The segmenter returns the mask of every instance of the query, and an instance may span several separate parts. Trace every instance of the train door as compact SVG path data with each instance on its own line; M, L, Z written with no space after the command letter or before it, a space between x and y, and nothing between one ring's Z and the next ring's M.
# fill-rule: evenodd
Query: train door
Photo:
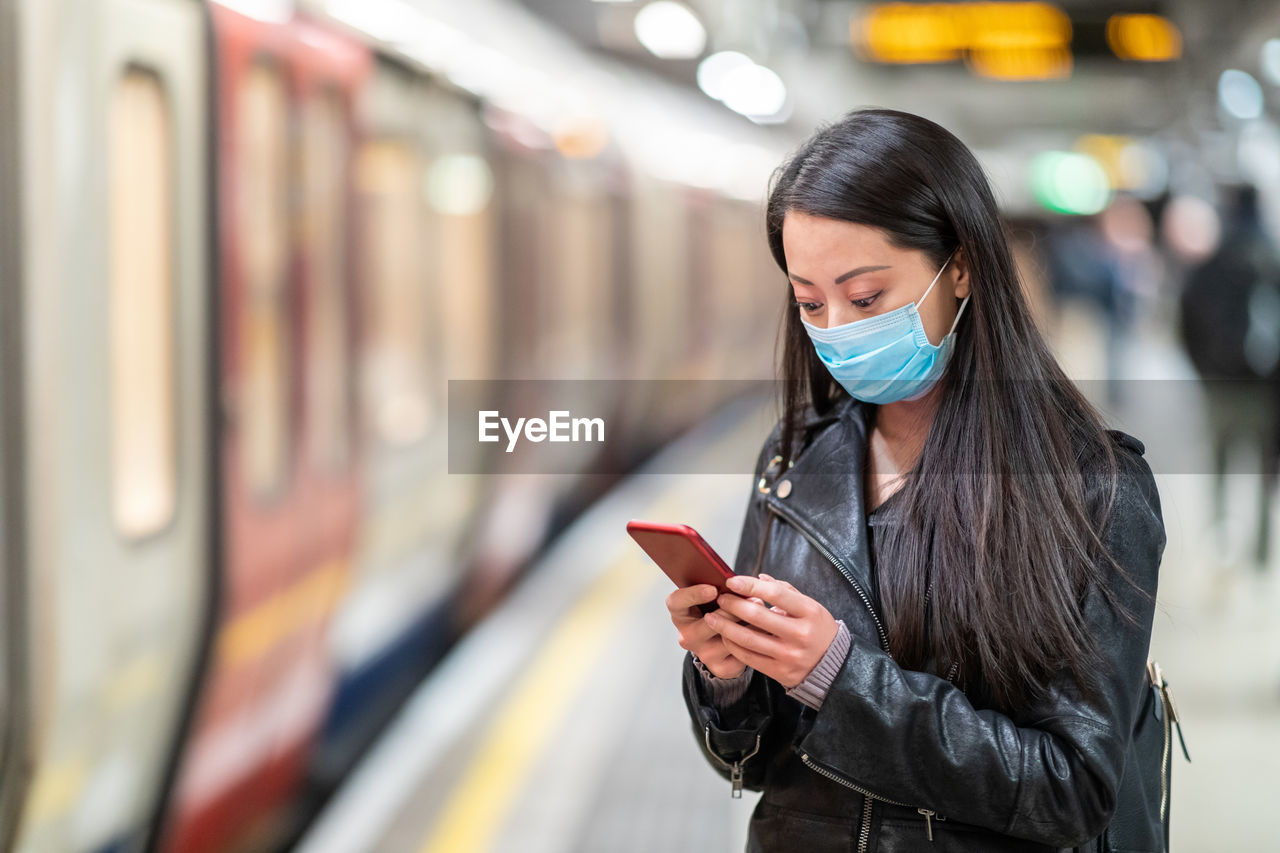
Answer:
M219 75L217 150L219 209L218 231L221 364L218 391L222 417L219 460L224 486L221 538L223 542L222 593L212 658L200 690L192 729L179 757L174 785L162 830L165 845L208 850L223 843L256 814L238 807L270 756L257 705L260 693L269 689L265 663L278 622L268 609L284 586L283 575L294 551L296 404L292 398L295 336L289 230L290 86L283 26L243 19L213 4Z
M259 802L297 797L332 698L337 676L329 650L328 634L335 611L348 582L360 500L361 460L356 389L358 312L355 282L363 248L357 240L360 218L354 182L355 159L362 141L356 112L372 63L365 47L302 19L294 24L293 64L297 103L295 178L300 205L293 220L298 262L299 442L297 493L300 526L296 535L297 551L282 576L285 600L292 602L289 618L281 622L277 648L271 654L266 677L272 688L260 698L259 712L275 722L268 751L273 757L254 798Z
M192 732L179 760L174 797L162 822L165 847L177 850L204 850L277 838L288 830L304 776L305 761L333 685L322 636L345 577L356 503L350 364L355 339L351 315L350 181L351 99L368 58L364 48L294 16L254 19L214 3L212 10L219 75L218 129L220 298L222 311L220 385L224 428L220 446L223 485L224 589L212 661L200 694Z
M496 377L504 380L493 406L500 410L547 411L544 386L534 380L555 378L553 367L561 317L568 308L556 301L557 247L554 240L554 184L548 167L556 158L551 137L524 116L488 105L484 110L497 192L494 203L498 266L494 269L497 325ZM538 472L510 470L503 459L484 485L483 516L475 526L462 559L467 566L465 584L451 615L459 630L472 624L499 599L534 549L543 541L552 519L552 510L568 479Z
M395 650L404 633L411 632L419 600L405 576L410 572L424 519L406 500L405 492L434 488L425 479L421 458L426 431L436 414L428 394L428 375L433 365L427 325L430 297L426 272L435 237L425 226L423 206L424 156L415 126L422 116L420 92L410 71L383 61L377 65L362 102L361 124L366 131L355 153L355 187L359 216L359 303L362 331L357 361L361 419L358 424L364 478L362 512L356 535L351 570L328 637L328 651L337 676L337 688L310 771L319 788L330 789L338 782L413 685L414 653L396 655Z
M29 742L35 767L18 829L18 851L134 849L144 841L198 654L209 588L209 419L208 414L206 62L202 6L186 0L98 0L100 2L22 3L21 111L25 257L21 285L27 331L24 391L26 541L26 606L32 629L25 646L33 706Z
M447 379L488 377L495 343L488 209L493 188L476 104L402 65L384 60L378 66L364 99L366 136L358 154L357 183L362 213L360 398L362 402L364 499L350 581L330 632L330 647L339 675L339 687L312 770L321 788L334 785L442 652L450 638L449 600L461 577L457 549L478 501L479 477L448 473L446 405Z

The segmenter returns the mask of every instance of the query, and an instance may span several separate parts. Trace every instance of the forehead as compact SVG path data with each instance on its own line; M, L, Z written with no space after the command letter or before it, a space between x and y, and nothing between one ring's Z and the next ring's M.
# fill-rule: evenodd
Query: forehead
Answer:
M826 257L835 263L853 260L876 260L898 254L902 251L892 247L881 230L871 226L794 211L790 211L784 217L782 227L783 243L789 262L803 258Z

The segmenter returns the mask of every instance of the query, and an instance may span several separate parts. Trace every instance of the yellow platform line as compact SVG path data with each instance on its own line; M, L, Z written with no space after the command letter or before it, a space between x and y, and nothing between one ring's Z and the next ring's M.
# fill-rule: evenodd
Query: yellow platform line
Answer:
M421 853L480 853L489 849L517 797L527 785L531 771L581 687L594 673L621 621L628 604L634 604L662 578L655 568L641 565L634 554L626 553L599 576L560 621L503 703L467 771L443 807L438 820L421 845Z

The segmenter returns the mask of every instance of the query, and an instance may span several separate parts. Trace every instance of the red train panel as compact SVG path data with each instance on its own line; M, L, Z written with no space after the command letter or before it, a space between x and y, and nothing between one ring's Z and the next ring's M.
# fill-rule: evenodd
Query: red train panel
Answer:
M221 390L225 412L220 448L223 476L224 597L215 649L190 739L185 748L161 846L182 851L220 850L270 836L303 781L306 758L326 710L335 679L323 644L326 627L348 570L359 503L354 383L355 328L352 277L355 266L351 162L357 136L354 105L373 63L366 48L303 18L281 23L257 21L216 5L212 7L217 58L218 240L222 318Z

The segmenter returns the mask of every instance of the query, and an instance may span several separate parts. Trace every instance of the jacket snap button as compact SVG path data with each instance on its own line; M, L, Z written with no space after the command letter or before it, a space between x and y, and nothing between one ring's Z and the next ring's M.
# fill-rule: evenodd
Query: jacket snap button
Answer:
M776 488L776 493L779 498L786 498L791 493L792 485L791 480L784 480L778 484Z

